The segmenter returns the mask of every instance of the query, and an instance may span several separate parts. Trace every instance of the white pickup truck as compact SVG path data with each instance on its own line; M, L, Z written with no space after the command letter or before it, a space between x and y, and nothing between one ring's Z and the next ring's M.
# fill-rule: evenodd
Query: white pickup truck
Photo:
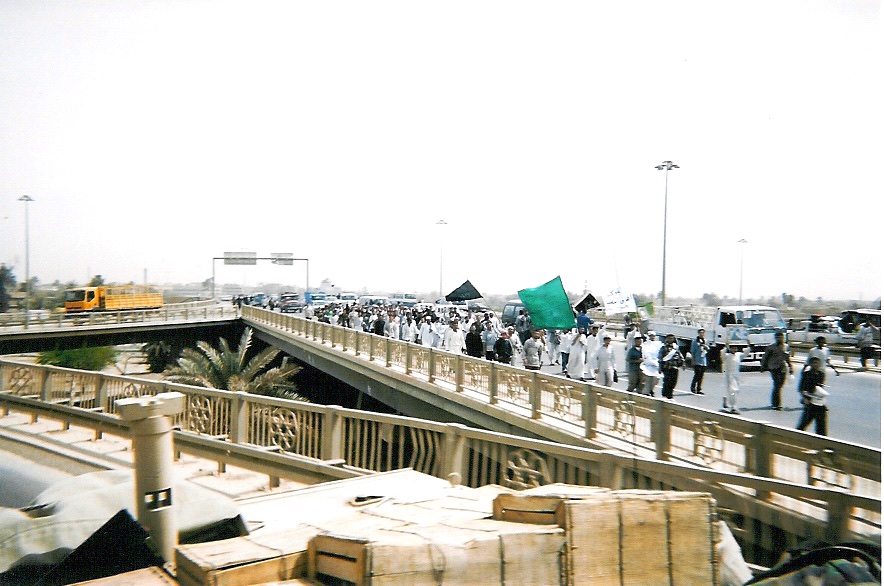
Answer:
M733 349L743 352L742 365L748 367L759 366L766 347L774 342L775 332L786 332L786 324L778 310L774 307L757 305L740 305L712 307L690 305L662 307L655 308L653 316L648 319L647 330L654 330L660 339L667 334L675 334L683 353L690 352L691 342L697 337L699 329L704 329L707 341L710 345L709 359L713 368L720 368L720 354L728 341Z
M809 320L802 321L800 329L796 329L788 333L788 342L802 342L813 343L817 338L821 336L825 339L827 344L833 345L835 344L856 346L857 335L856 331L849 333L844 331L841 326L839 317L812 315Z

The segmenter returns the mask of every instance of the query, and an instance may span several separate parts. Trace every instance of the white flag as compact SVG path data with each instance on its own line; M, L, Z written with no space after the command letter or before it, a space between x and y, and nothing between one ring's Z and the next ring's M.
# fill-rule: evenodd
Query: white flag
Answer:
M636 304L632 294L625 294L618 288L609 292L605 297L605 312L608 316L618 314L636 312Z

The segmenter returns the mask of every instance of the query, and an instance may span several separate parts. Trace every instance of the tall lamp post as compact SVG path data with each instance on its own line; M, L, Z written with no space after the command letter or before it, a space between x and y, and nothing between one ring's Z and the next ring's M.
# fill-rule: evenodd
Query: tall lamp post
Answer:
M17 199L25 203L25 315L24 326L27 330L29 326L30 288L29 259L29 227L28 204L35 200L26 194Z
M678 169L679 166L668 160L656 166L656 170L665 170L664 212L663 239L662 274L662 281L661 296L662 298L661 305L666 305L666 261L667 239L667 223L668 201L668 172L673 169Z
M744 254L745 244L747 244L747 240L741 239L737 242L743 246L741 246L740 265L740 276L739 299L739 304L742 305L743 297L743 278Z
M442 298L443 286L443 255L444 233L442 229L443 226L447 225L447 222L443 219L441 219L435 224L440 226L440 262L439 293L439 297Z

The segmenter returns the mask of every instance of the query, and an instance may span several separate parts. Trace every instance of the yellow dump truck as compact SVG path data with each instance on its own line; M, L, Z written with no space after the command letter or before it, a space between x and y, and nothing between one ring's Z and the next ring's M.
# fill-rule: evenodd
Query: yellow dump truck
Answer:
M65 290L65 312L102 311L112 311L159 308L163 306L163 294L160 289L146 285L127 285L123 286L110 286L82 287Z

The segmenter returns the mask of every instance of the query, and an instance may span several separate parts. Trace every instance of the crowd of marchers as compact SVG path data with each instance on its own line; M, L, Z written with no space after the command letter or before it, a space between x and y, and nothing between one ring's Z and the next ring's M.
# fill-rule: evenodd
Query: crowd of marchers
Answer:
M461 354L538 371L544 364L559 366L561 375L584 382L591 380L601 385L611 386L618 381L612 338L604 326L597 323L582 309L576 316L576 327L566 330L536 328L527 309L521 309L513 324L505 326L492 310L471 311L468 306L441 306L429 304L403 305L369 305L332 303L321 307L307 305L304 317L457 354ZM637 325L627 321L624 336L626 340L625 359L628 391L654 397L656 386L662 382L661 395L664 400L673 400L680 370L684 370L687 360L673 334L666 334L661 341L653 329L643 334ZM798 428L805 429L811 422L816 421L816 433L826 435L827 429L823 367L832 368L824 338L817 338L817 347L810 351L799 385L804 409ZM789 351L782 334L777 334L775 343L768 348L762 361L762 370L770 371L773 381L771 409L781 410L780 393L787 375L793 371ZM725 383L722 411L738 414L737 399L740 386L741 354L726 344L722 361ZM702 328L690 346L690 360L693 372L690 385L690 392L701 395L710 347Z
M323 307L307 306L304 317L428 347L538 371L544 364L560 366L562 376L581 381L594 381L602 385L611 386L618 381L612 338L604 326L598 324L583 310L576 315L576 327L569 330L535 328L528 310L521 309L513 324L506 327L492 310L470 311L466 306L440 311L439 307L425 304L409 307L390 305L329 304ZM655 389L662 380L662 397L672 399L680 369L685 363L674 337L668 336L660 341L652 330L642 335L637 325L631 323L626 332L627 391L654 396Z

